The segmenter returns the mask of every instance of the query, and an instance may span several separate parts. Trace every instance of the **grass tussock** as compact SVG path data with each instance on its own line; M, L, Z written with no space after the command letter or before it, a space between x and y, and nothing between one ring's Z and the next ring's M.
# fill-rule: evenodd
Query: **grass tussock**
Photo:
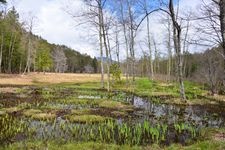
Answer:
M97 115L69 115L66 117L70 122L79 123L96 123L103 122L109 119L109 118Z

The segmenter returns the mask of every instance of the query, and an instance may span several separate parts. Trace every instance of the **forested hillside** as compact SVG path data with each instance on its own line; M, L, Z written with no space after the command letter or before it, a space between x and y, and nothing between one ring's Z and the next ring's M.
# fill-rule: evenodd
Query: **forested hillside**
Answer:
M51 44L42 38L33 34L32 31L33 25L31 20L29 23L24 22L22 23L19 22L19 16L17 12L14 7L7 12L1 12L0 17L0 73L24 73L34 71L34 72L38 71L65 72L71 72L76 73L88 72L92 73L97 71L97 61L86 54L82 54L68 47L59 45Z

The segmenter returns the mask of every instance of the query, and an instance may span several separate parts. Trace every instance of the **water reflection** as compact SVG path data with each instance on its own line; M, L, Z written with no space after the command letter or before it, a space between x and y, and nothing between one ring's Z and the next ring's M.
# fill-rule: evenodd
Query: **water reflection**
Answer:
M197 125L197 127L223 127L225 124L224 125L225 119L225 111L221 108L217 107L199 106L181 106L165 104L158 104L154 103L149 100L140 97L134 96L128 96L126 100L137 108L139 108L138 111L135 111L132 120L136 122L143 122L143 120L148 120L152 122L153 123L157 123L161 122L169 124L174 124L172 123L180 122L191 123Z

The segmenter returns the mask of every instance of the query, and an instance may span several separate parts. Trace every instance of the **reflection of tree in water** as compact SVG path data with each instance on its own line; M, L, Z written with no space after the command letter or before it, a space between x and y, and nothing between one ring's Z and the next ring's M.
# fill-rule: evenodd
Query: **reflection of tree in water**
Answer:
M220 127L224 125L225 116L223 112L218 109L214 108L209 108L198 106L181 106L162 104L154 103L149 100L145 99L132 95L127 95L127 96L126 100L131 104L137 108L139 109L133 113L138 116L133 118L134 123L135 122L144 122L142 121L147 120L153 124L158 124L156 123L166 124L170 125L176 123L183 122L188 124L192 124L199 128L204 127Z

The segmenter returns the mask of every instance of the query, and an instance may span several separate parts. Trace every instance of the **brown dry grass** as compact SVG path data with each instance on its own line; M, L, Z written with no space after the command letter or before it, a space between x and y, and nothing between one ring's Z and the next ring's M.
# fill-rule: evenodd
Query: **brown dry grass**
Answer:
M211 98L216 100L219 101L225 102L225 95L215 95L212 97L211 95Z
M214 140L219 141L225 141L225 133L218 133L214 135Z
M96 82L100 81L100 74L81 74L63 73L29 73L31 74L23 75L14 75L4 74L0 74L0 85L33 85L39 83L53 84L64 83L77 83L92 82Z

